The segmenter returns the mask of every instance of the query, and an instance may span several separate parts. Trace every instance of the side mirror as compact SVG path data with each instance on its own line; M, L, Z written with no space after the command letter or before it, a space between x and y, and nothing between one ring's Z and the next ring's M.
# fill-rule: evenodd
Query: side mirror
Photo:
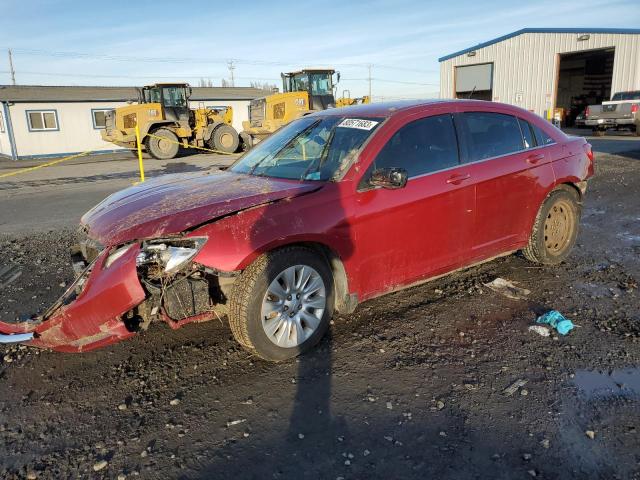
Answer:
M388 189L396 189L405 187L407 182L408 176L406 169L392 167L390 168L380 168L373 171L369 180L369 184L373 186L377 186Z

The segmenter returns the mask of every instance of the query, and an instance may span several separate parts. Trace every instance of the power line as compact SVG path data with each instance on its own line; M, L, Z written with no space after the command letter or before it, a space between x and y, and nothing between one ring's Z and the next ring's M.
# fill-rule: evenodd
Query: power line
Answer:
M45 56L49 56L61 58L84 59L89 59L113 61L144 63L203 63L226 64L233 62L237 64L272 66L288 66L299 65L299 62L272 61L233 58L204 58L200 57L196 58L176 57L142 57L119 55L92 53L69 51L53 51L38 49L13 49L13 52L28 55ZM374 64L376 68L431 74L438 72L431 70L418 69L402 66L396 66L378 63ZM348 67L368 67L372 63L332 63L333 66Z

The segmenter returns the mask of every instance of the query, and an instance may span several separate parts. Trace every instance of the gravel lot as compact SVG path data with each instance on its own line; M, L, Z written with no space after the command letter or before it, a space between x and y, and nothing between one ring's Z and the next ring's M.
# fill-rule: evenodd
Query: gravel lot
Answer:
M0 478L167 478L346 479L357 478L618 479L640 478L640 230L640 149L619 155L597 154L597 175L590 183L577 247L567 263L554 268L535 266L516 255L359 305L354 314L336 318L330 335L316 351L290 363L271 364L252 358L235 343L226 324L215 322L187 326L175 332L160 324L127 342L78 356L12 346L0 348ZM22 275L0 291L0 317L10 319L40 311L58 296L72 277L66 250L73 240L73 230L56 228L34 234L14 233L0 237L0 268L8 266ZM565 337L542 337L527 330L537 315L557 308L579 326ZM483 285L499 276L531 291L521 299L511 299ZM509 397L502 392L519 379L528 382Z

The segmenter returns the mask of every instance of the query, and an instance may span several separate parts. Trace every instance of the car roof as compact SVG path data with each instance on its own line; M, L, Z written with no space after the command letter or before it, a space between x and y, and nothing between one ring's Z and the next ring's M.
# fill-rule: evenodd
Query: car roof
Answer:
M365 116L388 117L400 114L410 113L411 111L428 109L430 107L442 107L448 104L452 106L465 107L477 106L483 104L494 110L502 110L504 113L517 114L526 116L531 115L527 111L521 108L507 104L496 102L480 100L458 99L426 99L422 100L408 100L363 104L338 108L333 108L313 113L311 116Z

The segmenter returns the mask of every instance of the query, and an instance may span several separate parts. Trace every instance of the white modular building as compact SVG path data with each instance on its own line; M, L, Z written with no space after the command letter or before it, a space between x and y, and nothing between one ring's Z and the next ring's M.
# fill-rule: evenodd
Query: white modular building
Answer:
M563 118L563 124L571 126L576 116L583 112L587 105L598 104L620 91L640 90L640 29L628 29L526 28L445 56L440 59L440 98L470 98L496 101L516 105L550 119L559 113Z
M131 87L39 86L0 86L0 156L18 159L65 156L90 150L105 153L122 149L101 139L100 130L104 128L104 112L138 100L137 88ZM191 108L231 106L233 110L233 125L239 133L242 129L242 122L247 119L250 100L266 95L263 90L246 87L194 87L190 102Z

